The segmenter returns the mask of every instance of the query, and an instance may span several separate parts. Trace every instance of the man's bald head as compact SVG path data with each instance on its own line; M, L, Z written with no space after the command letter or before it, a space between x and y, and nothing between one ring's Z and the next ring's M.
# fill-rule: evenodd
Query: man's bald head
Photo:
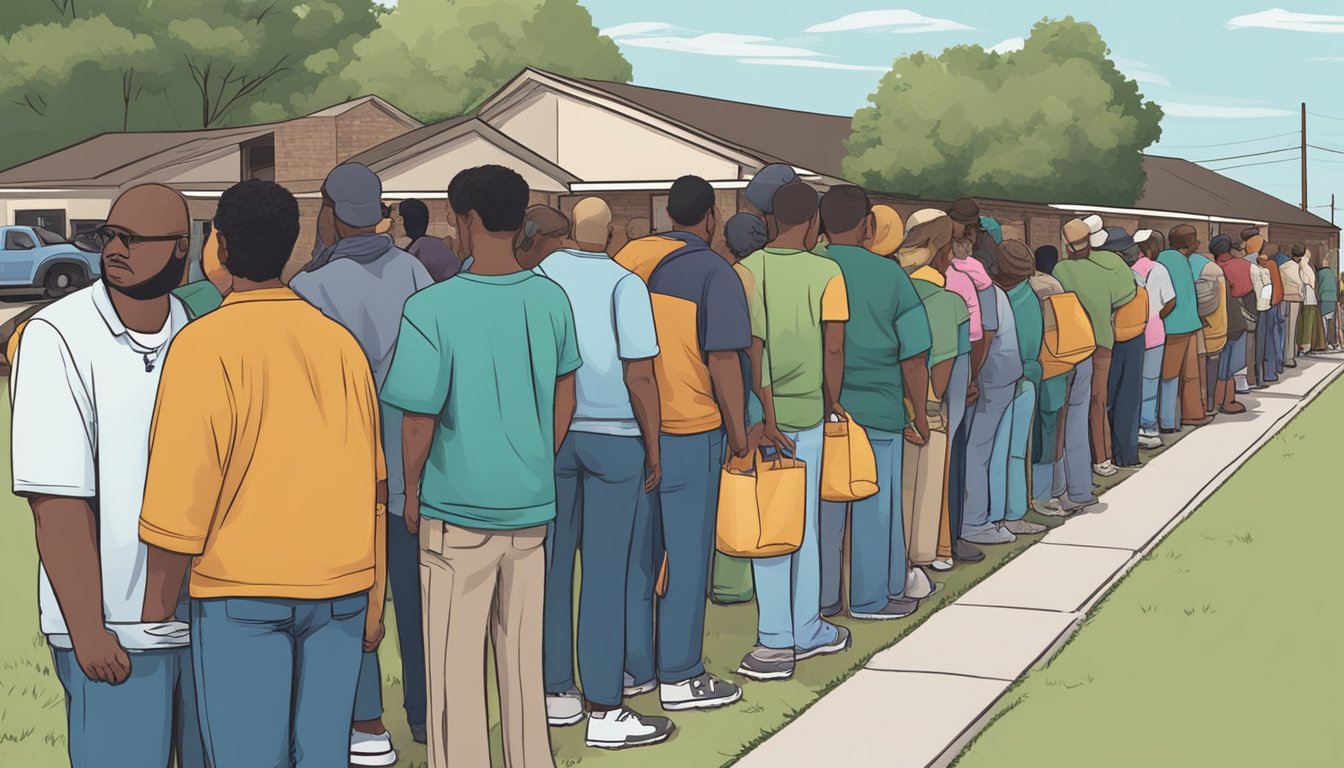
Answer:
M131 188L122 193L113 204L106 223L143 236L178 234L190 234L190 214L187 200L180 192L162 184L143 184Z
M105 225L99 229L102 234L102 273L107 286L133 299L144 300L165 296L180 285L186 269L186 258L190 243L190 213L185 197L172 188L158 184L146 184L130 188L121 194L113 204Z

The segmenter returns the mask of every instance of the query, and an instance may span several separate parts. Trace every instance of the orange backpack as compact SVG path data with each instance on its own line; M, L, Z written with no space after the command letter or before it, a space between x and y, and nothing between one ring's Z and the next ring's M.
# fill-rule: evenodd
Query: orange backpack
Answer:
M1144 334L1149 317L1149 306L1147 290L1143 287L1137 287L1135 297L1117 310L1114 317L1115 342L1126 342Z
M1092 355L1096 348L1095 338L1090 320L1077 295L1071 291L1042 297L1042 310L1044 325L1043 341L1039 358L1043 368L1043 378L1048 379L1068 372Z

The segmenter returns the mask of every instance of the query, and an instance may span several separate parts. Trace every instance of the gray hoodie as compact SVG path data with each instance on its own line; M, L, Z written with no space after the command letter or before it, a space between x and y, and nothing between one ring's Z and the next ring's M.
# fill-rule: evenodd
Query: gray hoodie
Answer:
M426 268L412 255L396 247L391 237L380 234L365 234L344 239L323 251L323 256L293 278L289 288L352 333L368 357L377 388L381 390L394 352L405 302L414 293L435 283ZM389 512L401 516L404 506L404 484L401 456L401 413L384 404L382 412L384 446L389 486Z

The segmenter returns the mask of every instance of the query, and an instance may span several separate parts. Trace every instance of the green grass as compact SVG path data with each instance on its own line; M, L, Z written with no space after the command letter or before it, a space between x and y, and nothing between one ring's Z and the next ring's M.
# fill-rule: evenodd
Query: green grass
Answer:
M1344 522L1335 483L1341 463L1340 425L1344 422L1344 385L1327 389L1134 568L1089 617L1079 633L1047 665L1031 673L1001 700L994 723L958 758L957 768L1000 768L1006 766L1085 766L1188 765L1234 767L1344 765L1344 744L1338 725L1344 666L1338 654L1344 622L1338 611L1339 570L1332 546L1344 536Z
M744 684L744 701L734 707L707 713L676 713L673 718L679 730L666 744L649 749L620 752L594 751L583 746L583 725L551 731L558 768L578 766L718 766L730 764L812 705L817 699L862 667L871 657L892 644L1035 541L1038 537L1021 537L1012 545L988 548L985 562L935 576L947 586L934 597L925 601L916 615L907 621L868 623L841 621L853 631L853 649L845 654L806 661L789 682ZM64 695L51 667L51 656L37 628L36 587L37 561L30 516L22 500L0 492L0 581L9 586L0 594L0 615L5 617L0 634L0 766L20 765L45 766L65 764ZM708 607L704 655L707 667L713 673L743 683L731 673L755 640L756 612L754 604ZM423 768L426 764L425 748L412 741L404 716L394 621L389 610L386 638L379 649L383 661L385 720L400 754L402 768ZM9 488L9 412L7 395L0 396L0 459L5 487ZM503 765L492 674L489 674L495 765ZM644 713L661 714L656 692L634 700L631 706ZM1111 487L1129 474L1097 480L1102 488ZM1031 514L1031 520L1054 526L1059 521Z

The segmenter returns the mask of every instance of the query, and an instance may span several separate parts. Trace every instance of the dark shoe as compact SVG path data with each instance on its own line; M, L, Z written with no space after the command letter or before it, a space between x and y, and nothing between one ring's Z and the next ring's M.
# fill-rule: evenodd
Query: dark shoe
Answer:
M858 620L867 620L878 621L900 619L912 615L918 609L919 601L909 598L891 599L886 606L875 612L851 612L851 617Z
M1294 369L1298 367L1296 362L1287 362L1284 364L1285 368Z
M760 681L784 680L793 677L796 661L794 649L775 649L758 647L743 658L736 673Z
M1182 425L1192 427L1201 427L1211 423L1213 419L1212 415L1207 415L1202 418L1189 420L1183 420Z
M955 560L965 563L977 563L983 561L985 557L984 553L978 548L969 542L962 539L957 539L954 543L953 547Z
M1180 428L1161 428L1161 434L1176 434L1180 432Z
M821 608L821 614L823 618L831 618L837 616L843 611L843 604L838 603L832 606Z
M1238 415L1246 412L1246 406L1239 402L1234 402L1229 406L1225 406L1220 408L1221 413L1229 415Z
M819 656L837 654L848 650L852 639L850 631L845 626L833 625L837 631L836 639L828 644L810 649L793 648L795 661L801 661Z
M411 724L409 727L413 740L418 743L423 744L427 744L427 728L425 724Z

